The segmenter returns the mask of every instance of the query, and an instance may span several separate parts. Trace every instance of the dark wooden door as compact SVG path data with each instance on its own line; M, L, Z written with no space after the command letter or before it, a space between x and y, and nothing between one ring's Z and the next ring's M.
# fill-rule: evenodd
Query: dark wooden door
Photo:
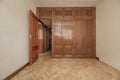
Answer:
M30 26L29 30L30 28L29 33L29 38L30 36L29 41L29 48L30 52L29 57L29 61L30 65L34 63L38 58L38 41L37 43L38 39L38 31L37 27L38 29L37 24L37 18L32 11L29 12L30 22Z

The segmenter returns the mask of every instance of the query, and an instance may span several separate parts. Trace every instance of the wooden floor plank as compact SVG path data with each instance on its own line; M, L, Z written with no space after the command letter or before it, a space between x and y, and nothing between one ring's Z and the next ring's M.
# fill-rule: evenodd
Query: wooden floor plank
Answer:
M88 58L82 59L78 59L80 58L74 59L66 59L62 58L64 59L51 58L49 54L45 54L47 55L40 56L40 58L32 65L27 67L14 77L10 80L120 80L120 72L105 64L95 59L86 59Z

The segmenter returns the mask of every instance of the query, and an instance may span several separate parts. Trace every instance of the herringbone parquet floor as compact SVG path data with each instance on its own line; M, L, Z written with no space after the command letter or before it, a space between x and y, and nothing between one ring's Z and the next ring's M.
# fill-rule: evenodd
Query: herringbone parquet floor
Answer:
M77 59L79 58L75 59L74 58L72 59L61 59L51 58L49 54L42 56L32 65L27 67L19 73L14 77L10 80L120 80L120 72L99 61L94 59Z

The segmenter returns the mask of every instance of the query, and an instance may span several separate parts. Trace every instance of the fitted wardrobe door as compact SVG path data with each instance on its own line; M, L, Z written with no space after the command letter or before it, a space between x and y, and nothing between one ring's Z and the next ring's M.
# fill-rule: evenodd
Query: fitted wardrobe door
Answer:
M64 43L63 38L63 34L62 29L63 31L62 21L63 23L62 19L54 19L53 21L52 34L52 56L55 57L63 57L63 41Z
M84 55L85 52L85 48L84 41L86 26L86 23L84 19L76 19L75 21L74 34L74 43L75 53L75 57L84 57L85 53Z
M75 14L75 9L73 8L64 8L64 13L63 11L64 15L64 18L73 18Z
M95 57L96 56L95 53L95 28L93 22L94 24L94 20L90 19L86 19L85 21L86 25L84 31L84 45L83 43L85 50L84 48L84 53L85 57Z
M78 57L95 57L95 52L94 51L95 47L94 36L94 31L93 20L89 19L85 19L81 18L80 20L80 18L75 20L76 22L75 27L74 31L75 30L74 32L75 36L74 42L75 46L75 56Z
M53 8L53 17L56 18L63 18L64 14L63 8Z
M73 57L74 50L73 47L73 31L74 23L73 19L64 19L62 25L63 23L63 28L62 28L64 40L63 45L63 51L64 57Z

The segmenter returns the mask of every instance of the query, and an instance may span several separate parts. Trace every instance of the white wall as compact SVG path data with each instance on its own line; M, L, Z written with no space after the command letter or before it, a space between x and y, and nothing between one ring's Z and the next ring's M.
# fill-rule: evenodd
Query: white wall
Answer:
M96 34L97 32L96 36L97 40L96 38L97 42L97 55L100 59L100 60L117 69L120 70L120 0L104 0L97 6L96 11L97 17L96 21L97 19Z
M29 21L29 17L28 12L29 14L29 9L32 9L35 13L35 7L30 0L0 0L0 80L1 80L10 74L15 71L28 62L29 59L28 54L29 56L28 39L28 35Z
M38 7L57 7L55 6L60 7L95 7L96 5L100 0L33 0L33 3Z

